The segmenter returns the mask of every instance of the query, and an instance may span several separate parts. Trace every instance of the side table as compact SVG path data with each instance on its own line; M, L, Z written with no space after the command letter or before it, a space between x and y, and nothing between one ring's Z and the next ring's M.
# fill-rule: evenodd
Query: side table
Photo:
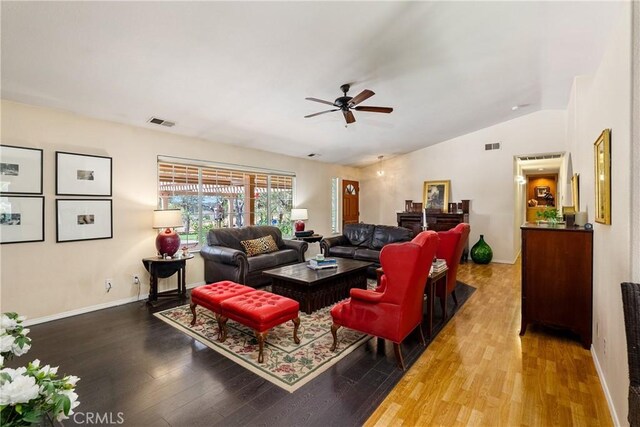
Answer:
M157 301L159 297L177 297L182 299L186 297L186 261L195 257L191 254L177 258L166 259L158 257L143 258L142 262L145 268L150 273L150 285L148 303L152 305ZM170 277L177 272L177 289L164 292L158 294L158 278L166 278Z

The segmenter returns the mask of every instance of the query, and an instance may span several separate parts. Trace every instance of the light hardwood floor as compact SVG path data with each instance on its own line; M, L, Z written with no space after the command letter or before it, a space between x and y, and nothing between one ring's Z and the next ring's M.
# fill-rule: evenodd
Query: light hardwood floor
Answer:
M520 261L514 265L494 264L479 266L470 262L460 266L457 279L477 287L476 292L405 375L364 425L369 426L391 425L428 426L435 425L548 426L613 425L590 352L582 348L579 342L553 332L529 326L525 337L519 337L520 319Z

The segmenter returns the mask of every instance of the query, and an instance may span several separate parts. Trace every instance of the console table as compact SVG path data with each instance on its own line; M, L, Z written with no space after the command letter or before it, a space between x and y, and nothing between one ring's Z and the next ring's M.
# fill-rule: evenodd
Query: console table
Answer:
M148 302L150 305L157 301L159 297L173 297L186 298L186 261L195 257L191 254L177 258L166 259L158 257L143 258L142 262L145 268L150 273L150 286ZM158 278L166 278L170 277L177 272L177 289L164 292L158 294Z

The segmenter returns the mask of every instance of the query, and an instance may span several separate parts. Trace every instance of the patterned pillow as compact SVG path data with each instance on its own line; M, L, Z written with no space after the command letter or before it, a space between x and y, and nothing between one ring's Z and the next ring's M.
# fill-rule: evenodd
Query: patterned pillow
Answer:
M240 242L245 250L248 257L251 257L256 255L269 253L279 251L275 241L271 235L266 236L261 238L250 240L245 240Z

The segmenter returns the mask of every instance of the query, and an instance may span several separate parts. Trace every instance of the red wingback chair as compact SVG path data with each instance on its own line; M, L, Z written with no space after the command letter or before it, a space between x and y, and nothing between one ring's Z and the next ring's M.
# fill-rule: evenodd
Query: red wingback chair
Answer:
M464 248L466 246L470 230L469 224L465 223L461 223L449 231L437 232L440 240L436 253L437 258L445 259L448 267L446 285L443 283L438 283L436 290L436 295L440 300L444 318L447 318L446 302L448 294L452 294L456 306L458 302L455 292L455 288L457 279L457 271Z
M411 242L389 244L384 246L380 255L380 260L384 273L379 287L374 291L355 289L350 290L351 298L338 304L331 309L333 324L331 330L333 337L332 352L337 347L337 330L342 326L392 341L399 367L405 370L400 347L400 343L421 323L423 315L423 295L430 268L438 243L438 234L430 230L421 233ZM424 339L421 328L419 328L423 345Z

